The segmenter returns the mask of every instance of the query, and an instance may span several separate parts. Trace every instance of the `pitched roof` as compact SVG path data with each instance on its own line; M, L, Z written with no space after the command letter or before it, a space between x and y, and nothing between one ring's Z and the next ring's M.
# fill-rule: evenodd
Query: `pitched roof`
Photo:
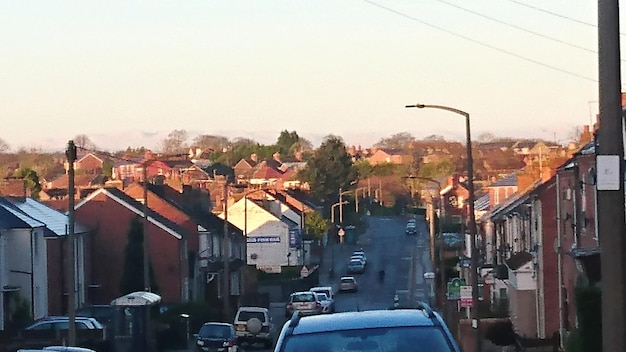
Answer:
M82 175L75 175L74 181L76 187L86 187L96 183L95 181L99 181L103 178L93 175L84 174ZM52 185L48 188L53 189L67 189L69 185L69 174L64 174L49 182Z
M483 211L488 210L488 209L490 205L490 200L489 193L487 193L476 199L474 203L475 211Z
M13 197L4 197L0 199L0 207L4 208L6 212L10 213L17 217L22 222L32 227L39 227L42 223L46 228L45 236L63 236L68 234L69 222L69 216L31 198ZM74 230L77 234L89 232L87 228L75 222Z
M194 165L190 160L184 159L170 159L166 160L162 160L163 163L171 168L177 168L181 169L188 168Z
M279 172L279 171L271 167L267 166L262 166L254 172L251 178L254 179L263 179L267 180L272 179L279 179L281 178L283 174Z
M144 205L117 188L100 188L78 203L75 208L78 209L90 201L98 195L103 194L117 202L136 214L140 216L144 216ZM147 213L148 221L165 231L177 239L181 239L184 237L189 235L185 229L154 211L148 208Z
M510 187L517 186L518 177L518 173L516 172L512 172L514 173L509 174L502 178L489 185L488 187Z
M162 198L171 205L184 212L205 229L212 229L222 231L224 224L224 220L211 212L203 209L192 202L185 199L185 195L168 185L156 185L148 182L148 189L155 194Z
M508 267L512 270L516 270L523 266L525 264L533 260L533 255L525 251L521 251L513 255L507 260L505 262Z
M46 225L41 222L29 216L13 206L2 198L0 198L0 229L25 228L32 228L43 227Z
M85 159L90 156L95 158L101 162L104 162L104 160L96 155L96 154L89 152L87 152L78 159L77 162L78 163L82 162Z

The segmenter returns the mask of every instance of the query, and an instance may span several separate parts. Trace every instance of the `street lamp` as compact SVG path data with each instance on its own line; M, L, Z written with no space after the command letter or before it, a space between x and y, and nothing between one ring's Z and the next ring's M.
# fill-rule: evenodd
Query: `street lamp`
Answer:
M437 105L416 104L414 105L406 105L405 108L429 108L449 111L465 117L466 127L467 170L468 174L469 208L469 228L471 243L471 255L470 274L472 290L472 308L471 312L472 320L472 326L475 330L474 343L474 351L481 351L480 322L478 305L479 301L478 282L478 256L476 242L476 224L474 208L474 200L473 167L472 147L471 142L470 114L464 111L447 106Z
M343 202L338 202L331 205L331 223L334 224L335 220L334 212L334 208L338 206L347 204L350 202L346 201L341 201Z

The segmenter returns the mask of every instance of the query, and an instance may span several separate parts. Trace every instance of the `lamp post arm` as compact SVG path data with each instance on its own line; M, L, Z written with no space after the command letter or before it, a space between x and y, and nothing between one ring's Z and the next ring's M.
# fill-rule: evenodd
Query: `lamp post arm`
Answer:
M404 107L409 108L431 108L444 110L452 112L463 116L467 118L469 118L469 113L466 112L458 109L446 106L439 105L419 104L416 104L412 105L407 105Z

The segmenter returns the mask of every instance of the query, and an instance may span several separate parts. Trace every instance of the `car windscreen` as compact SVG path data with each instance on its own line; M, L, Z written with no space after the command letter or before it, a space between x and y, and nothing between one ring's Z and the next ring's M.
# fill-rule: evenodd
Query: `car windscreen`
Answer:
M291 296L291 301L294 302L313 302L315 301L315 297L314 295L310 293L306 293L298 294L296 293Z
M286 337L280 352L312 351L325 352L352 352L363 351L376 352L380 351L393 352L415 352L418 345L420 351L437 352L447 352L454 351L449 344L443 331L437 327L431 326L427 327L390 327L350 330L344 330L305 334L294 334ZM310 346L316 346L313 351Z
M263 312L247 311L240 311L237 320L242 321L247 321L252 318L256 318L260 320L261 322L265 322L265 315Z

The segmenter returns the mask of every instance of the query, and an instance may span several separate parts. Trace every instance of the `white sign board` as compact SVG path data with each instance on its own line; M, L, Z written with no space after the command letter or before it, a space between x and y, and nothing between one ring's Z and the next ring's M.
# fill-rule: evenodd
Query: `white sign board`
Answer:
M597 190L602 191L613 191L620 190L620 159L618 155L597 155L596 160L597 168L596 172L597 176Z
M468 307L472 307L472 286L467 285L465 286L461 286L460 289L460 306L463 308Z

